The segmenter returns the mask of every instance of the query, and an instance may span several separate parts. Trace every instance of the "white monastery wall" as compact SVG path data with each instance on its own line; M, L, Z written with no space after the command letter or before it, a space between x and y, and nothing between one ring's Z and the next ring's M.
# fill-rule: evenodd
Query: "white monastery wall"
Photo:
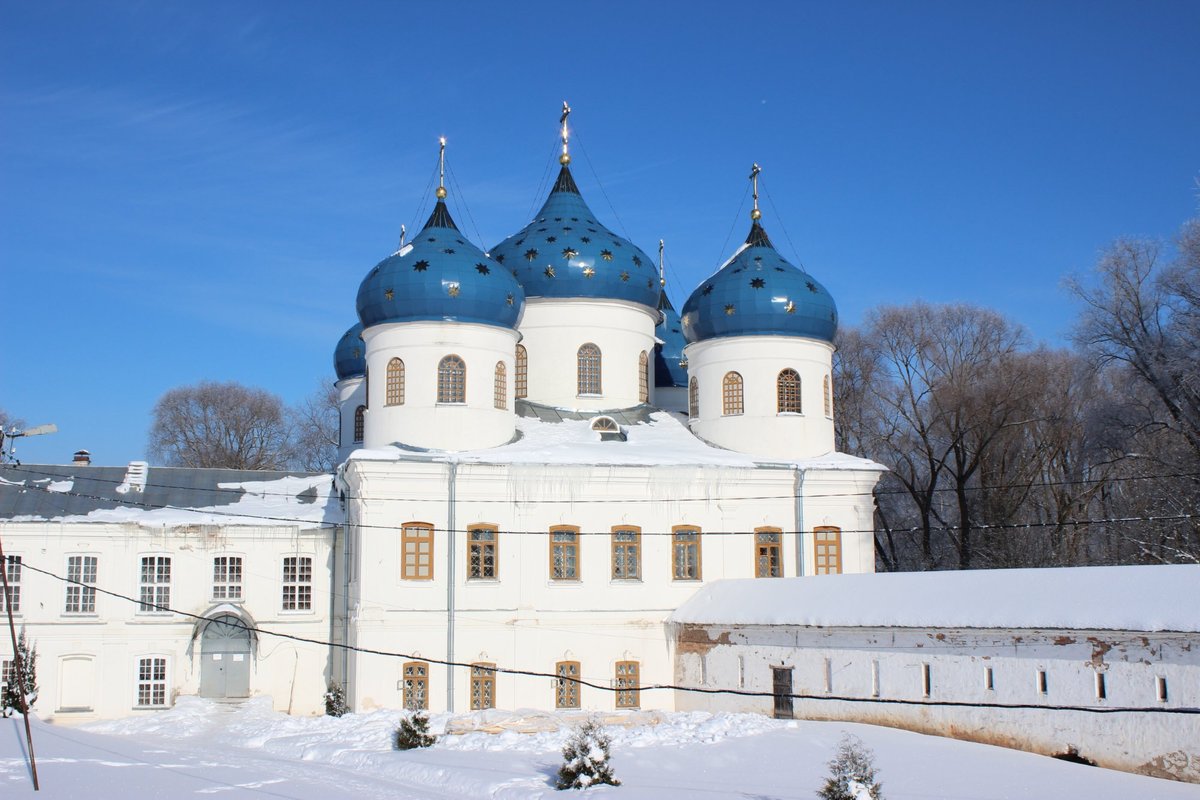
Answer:
M1079 630L888 628L825 628L789 625L724 626L685 624L676 626L675 681L685 686L734 688L766 693L758 697L678 692L677 709L773 713L773 668L790 668L792 693L812 696L793 701L796 718L840 720L884 725L1049 754L1063 753L1070 747L1102 766L1181 780L1200 781L1200 716L1158 712L1200 706L1200 636L1193 633ZM1144 708L1150 711L1101 713L1115 708ZM984 707L935 705L939 702L980 704ZM1033 706L1029 708L991 708L987 704ZM1097 710L1063 710L1060 705Z
M639 361L642 352L647 356L648 387L653 389L655 331L658 312L642 305L614 300L527 298L519 328L528 356L528 399L534 402L561 408L581 410L599 410L628 408L641 404ZM601 394L580 395L577 380L578 349L586 343L595 344L601 351Z
M825 410L824 389L826 379L831 380L833 345L816 340L777 336L740 336L711 339L690 344L685 348L689 378L698 381L699 415L689 423L692 430L700 438L727 449L779 459L805 459L834 451L834 429L832 404ZM801 413L779 413L777 382L780 371L786 368L795 369L801 380ZM743 390L743 413L724 415L723 384L725 376L732 372L741 375Z
M141 611L139 603L96 592L93 611L67 613L67 583L34 571L34 566L67 578L69 557L80 556L96 558L95 586L139 599L142 557L170 558L169 606L196 615L234 614L247 624L325 642L330 636L330 579L333 565L332 532L291 527L223 526L202 525L166 528L121 524L37 522L0 524L6 555L21 557L20 600L16 621L38 651L37 674L40 692L34 708L41 718L70 723L148 713L172 706L175 696L200 694L205 655L195 619L153 610ZM249 696L271 695L275 709L295 714L321 714L329 667L329 648L259 634L249 656ZM311 601L307 610L283 610L283 558L291 556L311 559ZM139 661L146 658L165 658L164 703L138 703ZM241 599L214 598L214 557L233 556L242 558ZM0 638L0 660L13 658L8 635Z

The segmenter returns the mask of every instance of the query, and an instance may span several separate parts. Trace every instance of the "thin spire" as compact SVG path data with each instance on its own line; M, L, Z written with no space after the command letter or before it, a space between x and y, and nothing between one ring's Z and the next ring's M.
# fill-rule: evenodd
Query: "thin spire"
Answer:
M665 244L663 239L660 239L658 251L659 257L659 265L660 287L665 287L664 258L664 252Z
M758 221L761 217L761 212L758 205L758 176L761 171L761 167L756 163L754 163L749 177L752 182L753 192L753 208L751 214L751 220Z
M560 120L561 128L562 152L559 161L564 166L569 164L571 159L568 151L569 139L569 134L567 122L571 109L564 99Z
M457 230L457 227L450 215L447 207L444 201L447 196L447 191L445 187L445 166L444 157L446 146L446 137L439 137L439 185L436 191L437 202L432 213L423 230L433 227L451 228Z
M444 200L447 194L444 181L445 175L445 168L444 157L446 146L446 138L443 136L439 138L439 184L436 195L439 200Z

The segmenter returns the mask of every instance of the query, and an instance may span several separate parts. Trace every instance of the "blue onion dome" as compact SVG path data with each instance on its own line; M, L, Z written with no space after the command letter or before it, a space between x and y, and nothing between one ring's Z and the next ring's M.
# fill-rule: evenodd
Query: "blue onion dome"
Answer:
M686 387L688 383L688 376L683 354L687 341L682 332L680 318L666 294L665 289L661 289L657 306L662 315L662 319L656 327L655 334L661 343L655 345L655 387Z
M459 231L440 196L427 224L407 245L375 266L362 282L357 295L357 312L364 328L383 323L421 321L452 321L515 328L524 306L524 292L512 273L473 245Z
M364 326L360 323L356 323L343 334L334 351L334 369L338 380L364 376L366 372L365 347L361 337Z
M655 266L645 252L600 224L583 199L568 167L565 163L548 198L531 223L493 248L491 256L510 269L523 286L528 297L612 299L630 301L654 308L658 298Z
M807 273L791 264L776 251L756 217L745 243L726 264L697 288L684 304L681 320L683 332L689 342L732 336L768 335L803 337L832 342L837 328L837 311L833 298L825 288Z

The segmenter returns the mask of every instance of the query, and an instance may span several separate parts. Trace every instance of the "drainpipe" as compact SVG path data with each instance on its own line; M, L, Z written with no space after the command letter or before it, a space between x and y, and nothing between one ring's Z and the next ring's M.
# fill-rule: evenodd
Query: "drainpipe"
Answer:
M796 525L796 558L797 576L802 578L805 574L805 532L803 499L804 491L804 481L806 473L805 469L797 468L794 489L796 509L795 515Z
M455 659L455 592L456 584L455 561L456 542L455 540L456 516L455 512L457 463L452 460L447 463L448 473L447 546L447 568L446 572L447 588L447 634L446 659L448 663L446 668L447 690L446 703L448 712L454 713L454 668L451 664Z

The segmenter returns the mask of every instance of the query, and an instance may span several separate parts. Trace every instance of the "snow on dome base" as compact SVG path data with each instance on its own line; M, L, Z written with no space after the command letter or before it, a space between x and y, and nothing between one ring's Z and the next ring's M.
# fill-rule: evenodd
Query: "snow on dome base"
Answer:
M744 245L727 263L695 290L684 305L681 319L684 336L691 342L721 337L764 335L797 336L832 342L837 328L837 311L833 298L825 288L809 275L791 264L777 252L759 223L755 221Z
M452 321L515 329L524 305L524 292L511 273L468 241L457 229L443 201L439 199L427 224L407 247L380 262L361 283L357 297L357 311L363 327L384 323L420 321Z
M642 250L600 224L581 196L568 167L564 165L548 198L531 223L493 248L490 256L512 271L529 297L610 299L630 301L654 308L658 299L657 276L653 261Z

